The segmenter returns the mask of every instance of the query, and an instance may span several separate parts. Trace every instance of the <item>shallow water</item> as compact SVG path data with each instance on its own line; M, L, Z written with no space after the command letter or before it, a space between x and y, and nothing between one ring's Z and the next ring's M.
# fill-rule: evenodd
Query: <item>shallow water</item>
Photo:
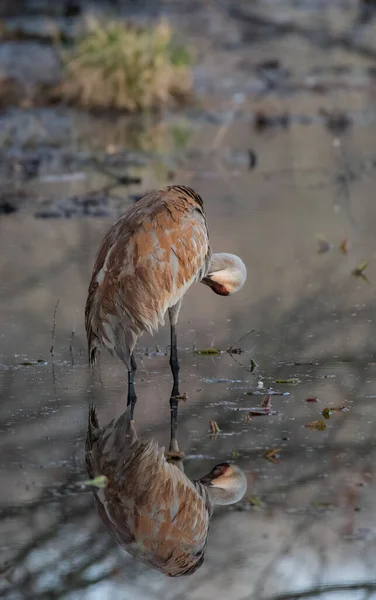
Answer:
M251 117L261 98L247 97L239 114L230 113L230 121L217 137L222 124L193 120L193 133L181 163L173 162L174 182L190 185L204 197L213 250L239 253L248 267L248 281L239 294L229 298L216 297L206 286L194 285L186 295L178 327L178 341L181 364L181 389L190 399L179 407L179 441L186 455L186 473L193 478L205 474L214 463L230 459L245 469L249 483L248 495L239 506L214 513L204 565L191 577L172 581L134 561L113 543L97 518L91 493L78 485L87 478L83 458L88 403L94 397L102 424L121 414L126 400L126 373L118 360L102 353L101 377L92 381L87 364L83 309L96 248L113 218L35 219L35 205L26 204L18 213L0 216L0 370L1 374L0 537L1 567L0 594L9 600L25 598L89 598L244 599L298 598L292 593L310 589L304 597L339 598L372 598L375 593L374 559L376 542L375 495L376 334L374 316L375 251L374 133L366 118L373 102L370 90L329 92L324 96L305 94L268 98L267 104L277 115L285 111L316 117L308 126L294 120L289 127L254 132ZM136 425L139 433L168 446L171 375L165 350L169 343L167 326L152 337L145 335L138 345ZM17 187L46 197L76 194L99 184L90 174L83 180L47 181L40 178L54 170L49 168L38 178ZM307 71L323 63L323 52L292 35L283 39L280 52L283 60ZM341 135L331 133L317 115L321 106L355 112L361 117ZM162 149L164 170L147 163L142 191L166 182L166 163L177 148ZM244 418L248 411L259 406L269 388L283 393L272 397L273 415ZM105 137L96 139L99 148L113 144L116 131L109 126ZM369 282L350 273L365 260L371 261L365 271ZM328 253L318 254L318 233L334 246ZM261 43L253 48L255 61L270 57ZM256 169L249 170L246 159L250 147L257 155ZM344 59L341 49L329 52L331 64L340 64ZM193 351L210 347L223 351L217 356L203 356ZM347 407L326 420L321 413L327 407ZM368 59L345 57L364 73ZM325 420L326 428L322 431L305 427L310 421ZM280 447L276 464L264 457L265 451ZM213 439L208 421L216 420L221 431ZM225 94L218 99L217 114L224 116ZM347 255L338 249L344 237L349 243ZM124 193L119 206L124 210L129 202ZM276 381L297 378L295 385ZM244 352L230 355L231 346ZM251 358L258 364L251 373Z

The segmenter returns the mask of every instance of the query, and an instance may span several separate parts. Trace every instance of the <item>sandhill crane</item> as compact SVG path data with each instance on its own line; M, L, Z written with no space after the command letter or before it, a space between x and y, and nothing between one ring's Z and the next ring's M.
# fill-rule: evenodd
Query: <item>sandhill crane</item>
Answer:
M209 243L208 231L202 198L189 187L175 185L147 194L114 223L104 237L98 251L89 288L85 311L85 318L90 364L94 364L98 348L102 345L121 359L128 369L128 394L127 403L131 408L131 419L137 398L134 385L136 366L133 352L138 337L145 331L153 333L160 324L164 325L164 315L168 309L171 333L170 365L173 377L173 387L170 400L172 441L174 440L177 424L178 402L180 398L176 326L183 296L193 282L200 281L208 286L217 294L226 296L241 289L246 279L246 268L241 259L233 254L221 253L212 255Z
M95 408L90 406L86 442L86 465L90 478L94 479L100 475L107 477L107 485L103 488L93 488L95 503L100 518L118 544L137 559L171 577L188 575L196 571L203 563L207 542L209 522L214 505L226 505L235 503L242 499L247 489L247 481L244 473L239 467L225 463L217 464L209 474L197 481L192 481L185 475L181 460L174 461L180 466L167 462L163 449L153 440L147 443L138 439L133 423L130 419L131 406L116 421L100 429Z

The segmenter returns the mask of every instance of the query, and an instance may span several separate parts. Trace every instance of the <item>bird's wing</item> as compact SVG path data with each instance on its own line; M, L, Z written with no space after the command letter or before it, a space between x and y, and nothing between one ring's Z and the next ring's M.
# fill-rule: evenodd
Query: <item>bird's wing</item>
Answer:
M112 317L121 320L126 315L129 321L141 330L153 331L163 324L166 310L178 302L192 283L203 278L207 272L210 259L210 248L206 220L202 207L184 191L189 188L165 188L167 189L147 196L136 204L130 211L116 222L106 235L99 249L92 276L86 308L86 327L90 346L95 346L96 338L105 342L112 327Z

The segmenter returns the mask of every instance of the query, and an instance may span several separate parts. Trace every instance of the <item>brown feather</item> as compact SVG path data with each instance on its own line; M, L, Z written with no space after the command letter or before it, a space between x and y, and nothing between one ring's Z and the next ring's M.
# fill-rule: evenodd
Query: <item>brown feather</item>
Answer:
M201 281L208 271L211 255L206 219L203 209L203 202L200 196L190 188L182 186L170 186L159 191L148 194L136 204L112 226L103 239L97 255L91 279L85 311L85 317L90 363L95 362L97 348L103 343L111 353L115 352L129 367L129 358L138 337L144 330L151 333L164 323L164 314L168 308L177 304L194 281Z

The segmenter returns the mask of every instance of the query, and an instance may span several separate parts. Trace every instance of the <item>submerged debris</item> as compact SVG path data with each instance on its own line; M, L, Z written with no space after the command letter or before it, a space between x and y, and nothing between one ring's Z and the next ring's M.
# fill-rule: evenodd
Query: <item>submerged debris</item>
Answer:
M259 110L255 113L253 122L255 129L260 132L268 128L277 127L287 128L290 124L290 116L287 112L280 115L271 116L273 115L267 115L263 110Z
M336 110L332 112L330 112L325 109L320 109L319 114L324 117L325 125L330 132L337 135L345 131L352 125L352 121L351 117L344 112Z
M344 238L341 243L339 247L340 251L344 254L347 254L349 249L349 246L347 238Z
M318 398L315 396L311 397L309 397L305 399L306 402L311 403L319 402Z
M321 420L317 420L309 422L305 426L306 428L315 429L321 431L325 430L326 429L326 425L325 421Z
M317 250L319 254L323 254L329 252L333 247L333 245L329 242L320 234L319 234L315 237L317 237L318 250Z

